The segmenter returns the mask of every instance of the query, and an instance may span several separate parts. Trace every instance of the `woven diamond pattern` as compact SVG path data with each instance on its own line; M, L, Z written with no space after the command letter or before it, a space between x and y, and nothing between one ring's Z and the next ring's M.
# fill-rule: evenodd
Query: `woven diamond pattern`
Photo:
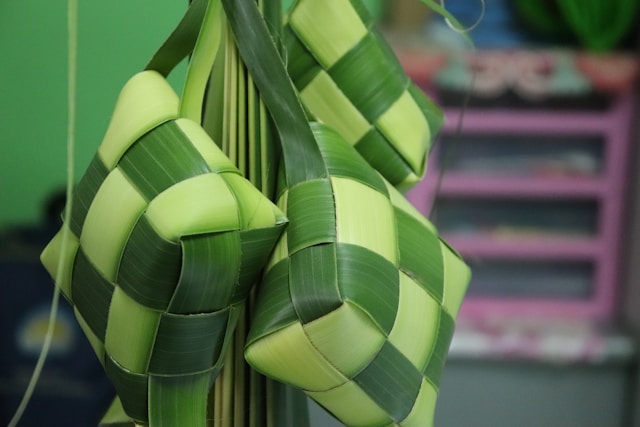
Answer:
M442 114L438 107L409 79L388 43L374 26L374 22L360 0L302 0L297 2L290 14L285 32L288 52L288 70L299 92L303 104L316 119L334 128L377 170L391 183L404 191L418 182L425 172L425 160L433 137L439 131L442 121Z
M163 77L155 71L145 71L133 77L123 88L102 145L76 189L70 222L62 227L68 227L61 286L64 295L74 307L78 319L114 386L128 415L142 422L147 420L147 395L151 382L209 372L213 378L221 366L223 350L232 333L237 317L252 284L256 281L287 221L282 212L243 177L198 124L178 117L178 98ZM43 262L54 278L58 272L58 263L65 233L64 228L54 238L42 255Z
M283 188L278 202L293 223L277 246L262 284L254 325L247 342L246 359L259 371L300 388L345 424L351 426L431 426L440 377L454 327L454 321L470 278L469 270L457 253L439 238L436 230L400 193L377 173L334 131L318 124L314 129L330 174L326 180L311 181L289 189ZM323 199L327 210L310 209L312 199ZM309 229L295 226L303 220L316 226Z

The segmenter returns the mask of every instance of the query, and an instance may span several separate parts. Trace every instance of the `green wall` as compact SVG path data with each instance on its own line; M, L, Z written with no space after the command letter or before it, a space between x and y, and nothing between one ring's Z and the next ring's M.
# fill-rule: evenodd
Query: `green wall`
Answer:
M0 2L0 128L0 229L12 225L33 223L40 220L42 205L48 194L64 185L66 173L66 157L67 83L66 0L22 0ZM143 68L146 62L178 21L188 1L128 0L92 1L80 1L77 100L77 139L75 177L79 179L100 142L120 88L129 77ZM176 87L184 71L183 66L172 79Z
M64 186L66 175L67 67L66 0L7 0L0 3L0 229L14 225L32 224L41 219L42 206L48 195ZM129 77L140 70L177 23L188 3L184 0L81 0L79 13L77 125L76 129L75 172L76 181L80 178L101 140L120 89ZM364 0L374 13L380 14L382 2L378 0ZM170 80L178 89L185 66L176 71Z

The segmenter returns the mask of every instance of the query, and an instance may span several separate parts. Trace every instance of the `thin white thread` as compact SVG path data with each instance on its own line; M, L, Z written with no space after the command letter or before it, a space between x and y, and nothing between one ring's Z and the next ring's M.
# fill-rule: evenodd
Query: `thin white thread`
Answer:
M485 0L480 0L482 7L480 15L474 24L469 27L465 28L458 28L448 19L450 18L445 17L445 21L448 26L454 31L460 33L467 33L473 30L480 24L484 17L486 9L486 4ZM441 4L444 9L446 9L445 0L441 0Z
M442 139L439 142L441 145L440 149L443 150L442 157L440 163L435 186L433 200L427 216L430 219L435 220L435 218L438 199L446 170L452 157L452 153L462 136L463 131L464 117L468 109L468 107L475 83L477 72L473 69L471 76L469 86L466 92L456 120L456 128L449 146L445 151Z
M68 224L72 205L72 196L74 180L74 162L76 101L77 49L77 21L78 5L77 0L67 0L67 6L68 60L68 89L67 93L68 99L67 140L67 172L66 195L67 201L64 214L64 224ZM27 388L15 413L7 427L15 427L22 417L33 394L41 374L50 349L54 333L60 296L59 284L62 278L69 235L69 226L64 226L62 232L62 241L60 249L60 255L58 260L54 291L52 299L48 326L43 345Z

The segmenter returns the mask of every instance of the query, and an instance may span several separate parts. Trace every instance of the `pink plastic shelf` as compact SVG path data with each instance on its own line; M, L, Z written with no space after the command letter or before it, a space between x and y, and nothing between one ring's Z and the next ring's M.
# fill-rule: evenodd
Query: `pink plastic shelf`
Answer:
M607 302L594 299L579 301L554 300L529 298L523 299L488 298L467 298L463 303L460 312L460 318L481 319L493 316L524 317L574 317L603 319L608 317L612 308Z
M440 194L449 196L482 197L492 196L562 198L588 198L601 196L607 189L605 182L597 178L566 177L508 176L497 177L485 176L475 176L468 174L449 173L444 176L438 190ZM434 192L435 184L432 180L424 184L432 187L426 191Z
M625 193L629 163L630 129L637 112L633 106L634 94L630 83L637 77L637 66L632 75L622 84L605 87L614 99L608 111L476 109L466 110L461 128L462 134L491 135L559 135L558 144L562 144L562 136L600 136L603 142L602 163L597 176L500 176L476 175L451 172L445 175L437 191L439 197L476 198L527 198L531 200L555 198L588 199L598 204L598 222L594 231L595 239L588 238L539 236L535 238L489 234L443 236L467 258L480 257L499 259L588 261L594 265L593 294L586 300L557 300L526 298L521 299L468 297L463 303L461 315L475 317L502 315L547 317L553 316L595 319L614 318L619 284L620 259L622 254ZM446 62L447 54L443 53L427 63L424 53L412 53L408 58L402 57L407 70L413 79L433 89L433 76ZM434 200L438 179L438 167L432 154L425 179L406 196L422 212L428 216ZM441 132L448 135L456 134L459 126L460 110L453 108L445 109L445 123ZM604 59L604 64L611 65L610 59ZM603 88L595 84L597 79L591 79L595 87ZM600 75L612 75L610 71Z
M449 352L449 357L470 358L478 358L544 361L556 363L587 363L600 364L604 362L628 362L637 356L637 347L634 340L625 329L619 327L611 322L596 322L583 319L567 318L563 316L556 316L549 318L534 317L530 318L497 317L479 320L459 318Z
M502 237L496 236L468 236L442 235L447 242L464 256L469 257L509 259L548 260L594 260L604 255L604 247L601 241L596 239L567 238L553 237L528 238L519 236L506 236Z
M437 191L439 197L473 198L584 199L594 200L599 206L599 218L594 238L560 237L542 236L534 238L490 234L442 236L467 259L481 258L543 261L548 260L587 261L594 264L593 294L586 300L570 300L494 298L468 297L462 306L461 317L484 317L496 315L517 316L555 316L604 319L614 316L619 285L619 265L622 243L622 223L627 169L630 125L634 109L631 94L621 94L608 112L586 112L471 110L464 117L462 132L481 134L585 135L602 135L604 146L601 173L594 177L556 176L496 176L454 172L445 174ZM423 214L428 215L434 199L438 180L438 169L432 158L425 179L406 196ZM451 134L457 130L457 111L447 110L443 133Z
M504 110L470 110L465 113L462 126L463 132L486 133L519 133L555 135L562 134L598 134L611 127L611 113L582 112L532 111L528 112ZM442 131L455 133L458 123L459 110L445 110L445 121Z

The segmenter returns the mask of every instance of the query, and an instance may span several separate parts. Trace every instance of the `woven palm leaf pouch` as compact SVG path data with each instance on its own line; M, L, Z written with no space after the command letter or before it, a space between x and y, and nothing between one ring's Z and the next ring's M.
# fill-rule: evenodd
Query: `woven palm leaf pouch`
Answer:
M222 10L218 1L195 0L178 27L144 71L132 77L122 88L102 144L75 190L70 219L44 250L41 260L54 279L60 272L62 279L57 285L69 302L117 392L126 414L140 424L206 426L207 393L222 363L224 351L251 285L256 281L287 221L285 214L243 177L200 125L201 102L215 53ZM182 99L177 96L164 77L195 45Z
M282 189L279 203L292 222L270 262L261 290L245 353L247 361L260 372L299 387L347 426L431 426L439 381L454 328L454 322L470 277L469 270L457 253L442 240L433 226L392 186L373 170L338 133L322 125L314 125L314 132L329 170L329 178ZM311 229L295 226L303 221L316 225Z
M254 3L241 0L222 0L239 51L259 90L279 132L284 160L279 181L278 204L291 222L274 250L258 290L258 299L245 349L245 359L257 370L278 380L299 387L347 426L431 426L439 380L454 327L454 321L470 278L470 271L458 254L440 239L435 228L334 129L325 124L309 123L267 28L259 23L259 11Z
M390 46L374 25L375 21L360 0L298 0L290 11L284 33L288 52L287 61L288 71L299 92L301 101L312 117L329 125L341 134L345 140L356 148L363 157L391 183L404 192L421 180L425 172L425 159L434 137L440 129L443 119L442 112L406 74Z

